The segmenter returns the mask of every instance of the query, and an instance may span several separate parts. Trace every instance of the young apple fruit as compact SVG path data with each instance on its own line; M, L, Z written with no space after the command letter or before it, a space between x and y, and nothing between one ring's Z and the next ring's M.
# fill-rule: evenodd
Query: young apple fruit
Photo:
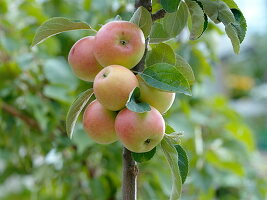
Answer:
M156 108L161 114L167 112L172 105L174 101L175 97L175 93L167 92L159 90L150 86L146 84L142 78L138 75L137 74L137 78L139 82L140 92L140 99L145 102Z
M99 63L103 66L107 66L115 64L117 65L121 65L129 69L133 68L140 61L144 54L145 48L145 39L144 35L142 31L136 24L126 21L112 21L102 26L95 36L96 38L94 50L94 54Z
M68 61L71 66L72 70L77 77L85 81L90 81L91 83L94 79L97 73L103 68L97 61L93 53L94 47L95 37L93 36L89 36L81 39L76 42L72 47L69 53L68 57Z
M88 105L84 113L83 118L83 122L84 130L87 132L91 139L100 144L109 144L114 142L117 141L117 138L115 130L115 122L116 112L113 112L104 108L97 100L95 100Z
M151 111L143 113L138 113L131 111L126 108L120 111L115 120L115 128L117 135L119 139L126 148L131 151L138 153L147 152L151 150L160 143L164 136L165 130L165 123L163 118L159 111L151 106Z
M125 105L128 99L130 93L134 88L138 86L138 81L136 77L133 72L126 68L122 66L116 65L112 65L107 67L106 67L99 72L95 78L93 86L94 93L96 97L96 98L105 108L109 110L116 111L121 110Z

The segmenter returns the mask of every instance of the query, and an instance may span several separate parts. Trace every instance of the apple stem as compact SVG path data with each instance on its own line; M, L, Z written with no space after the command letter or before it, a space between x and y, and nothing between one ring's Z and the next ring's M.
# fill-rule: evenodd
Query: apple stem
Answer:
M133 159L130 151L124 147L123 150L123 171L122 190L122 194L123 200L136 200L137 198L137 183L138 167L136 163ZM147 46L149 42L149 36L146 40L145 52L141 60L132 70L132 71L141 72L144 70L145 64L145 60L147 52ZM145 7L151 14L152 10L152 0L135 0L135 9L136 9L141 6Z
M122 186L123 200L136 200L137 198L137 182L138 168L136 163L133 159L130 151L124 147L123 150L123 182Z

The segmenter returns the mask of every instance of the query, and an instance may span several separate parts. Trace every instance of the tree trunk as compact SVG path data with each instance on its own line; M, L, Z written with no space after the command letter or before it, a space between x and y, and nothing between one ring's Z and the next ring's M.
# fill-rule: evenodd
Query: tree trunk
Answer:
M138 168L136 163L133 159L129 150L124 147L123 150L123 171L122 190L122 194L123 200L136 200L137 198L137 180ZM145 7L151 14L152 10L152 1L150 0L136 0L135 3L135 9L136 9L141 6ZM133 68L133 71L143 71L145 63L145 59L147 50L147 46L149 39L146 39L146 49L143 57L139 63Z
M131 152L127 149L124 146L123 151L123 182L122 186L123 200L136 200L137 198L137 180L138 168L136 162L132 159Z

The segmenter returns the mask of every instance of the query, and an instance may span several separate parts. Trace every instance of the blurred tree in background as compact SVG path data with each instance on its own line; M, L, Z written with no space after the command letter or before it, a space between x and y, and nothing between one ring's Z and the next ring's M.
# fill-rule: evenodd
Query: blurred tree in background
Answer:
M30 49L30 45L37 27L48 18L59 16L87 21L91 26L97 29L108 20L118 15L128 21L134 9L134 0L80 0L76 1L66 0L0 0L0 195L0 199L6 200L51 199L78 199L111 200L120 199L121 179L121 144L117 143L105 146L96 144L83 132L81 124L77 125L73 142L66 135L64 122L68 108L78 94L91 86L90 84L79 80L73 75L66 60L70 48L77 40L87 35L87 31L73 31L49 39L37 48ZM187 59L193 68L197 81L193 88L193 97L178 95L173 107L164 117L175 129L185 132L181 144L188 152L190 163L189 176L184 186L183 200L207 200L212 199L235 200L263 200L267 198L267 169L258 148L263 151L267 149L267 117L266 94L267 86L266 57L267 45L266 35L256 36L251 39L251 44L235 59L226 54L221 60L216 53L216 38L223 33L210 22L207 32L198 41L188 41L187 30L178 38L173 48ZM161 151L157 151L156 155L150 162L141 164L138 185L140 200L166 200L171 190L170 174ZM155 0L153 10L159 9ZM245 115L244 120L238 113Z

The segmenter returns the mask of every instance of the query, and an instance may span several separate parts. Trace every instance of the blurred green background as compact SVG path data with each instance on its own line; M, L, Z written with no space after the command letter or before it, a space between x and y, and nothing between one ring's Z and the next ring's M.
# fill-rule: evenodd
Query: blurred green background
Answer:
M70 142L65 131L65 117L70 105L79 93L87 89L91 84L78 80L72 73L66 60L68 52L75 41L87 35L87 31L76 31L60 34L31 49L30 45L37 27L48 18L58 16L86 21L96 29L119 14L125 20L129 19L134 8L134 0L0 0L0 200L7 200L85 199L94 200L110 200L121 199L121 143L104 146L95 144L83 131L80 122L76 126L74 140ZM248 34L239 55L233 55L230 42L223 33L223 27L216 27L210 23L208 29L198 41L189 41L187 29L175 41L169 42L191 65L194 70L197 81L193 88L193 97L178 95L172 108L164 117L178 131L183 131L182 145L188 153L190 164L189 174L183 189L183 200L267 200L267 194L267 78L267 40L266 17L267 5L264 0L244 1L239 0L238 2L248 21ZM167 200L171 190L170 170L159 147L157 152L151 161L141 164L138 180L138 200ZM155 0L154 7L158 6Z

